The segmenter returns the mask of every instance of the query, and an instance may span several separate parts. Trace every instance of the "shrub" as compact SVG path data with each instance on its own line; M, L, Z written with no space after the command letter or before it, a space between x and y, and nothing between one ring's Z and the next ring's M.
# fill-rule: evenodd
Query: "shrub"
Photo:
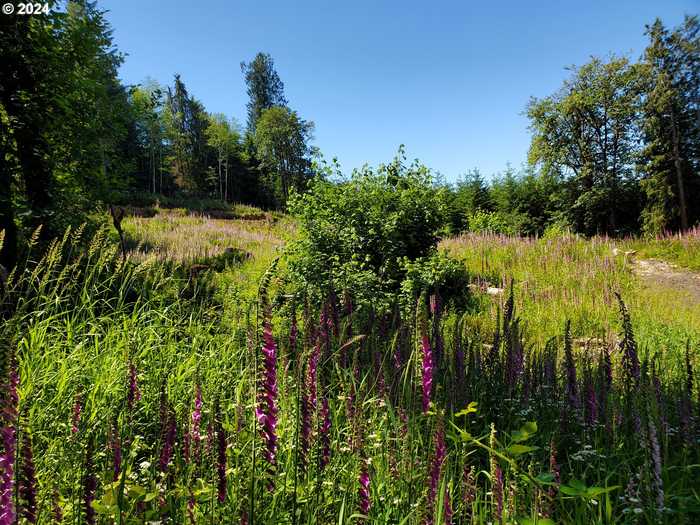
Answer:
M497 233L509 235L515 235L520 234L522 219L518 214L508 214L500 212L494 212L478 210L468 217L468 230L475 233Z
M430 294L437 293L445 303L451 303L459 308L466 307L468 296L468 274L464 265L450 256L445 251L436 251L429 256L420 258L414 261L404 260L405 277L401 284L401 302L404 310L410 310L415 304L417 297L424 291Z
M349 290L360 303L369 303L382 310L388 308L394 302L406 273L406 262L428 256L436 245L445 216L444 199L440 199L429 170L417 162L405 167L401 154L390 164L381 166L375 170L366 167L353 173L348 180L334 183L318 178L312 182L308 193L293 195L290 201L290 211L299 219L301 239L290 248L290 270L301 287L324 296L332 289L336 291Z

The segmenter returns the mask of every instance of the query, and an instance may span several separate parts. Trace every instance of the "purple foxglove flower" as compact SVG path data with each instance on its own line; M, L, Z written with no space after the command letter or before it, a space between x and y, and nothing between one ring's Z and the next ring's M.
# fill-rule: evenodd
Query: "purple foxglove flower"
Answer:
M441 477L443 464L446 457L446 450L444 430L441 421L436 429L434 439L435 443L435 447L429 474L428 495L424 523L426 525L432 525L434 516L436 499L439 483Z
M14 471L16 448L17 408L18 403L17 386L19 382L16 365L13 357L11 357L8 378L0 387L2 391L2 404L0 412L0 439L2 443L2 449L0 453L0 525L14 525L16 518L14 502Z
M273 336L269 308L265 313L265 317L263 329L263 342L262 351L263 355L262 374L258 392L258 405L255 412L265 446L263 456L271 471L276 466L277 441L276 429L278 421L277 392L277 365L276 361L277 347ZM275 486L271 477L268 488L272 490Z
M492 490L493 492L493 496L496 508L495 507L494 521L497 523L502 523L504 503L504 487L503 472L499 465L496 465L495 469L495 473Z
M652 464L652 485L655 492L657 511L663 511L665 499L663 485L661 455L656 427L651 417L648 422L648 433Z
M191 525L196 525L195 511L195 507L196 503L191 487L188 492L189 492L187 503L187 512Z
M320 433L321 447L321 451L320 468L323 469L330 462L330 441L331 423L328 399L324 396L321 401L321 407L319 416L321 421Z
M449 490L445 489L444 496L443 506L444 524L447 525L452 525L453 516L453 512L450 500Z
M109 446L112 451L114 460L113 465L113 478L115 481L118 480L121 473L122 456L121 449L121 442L118 429L116 423L115 423L110 430L109 442Z
M367 460L363 460L358 481L359 481L358 495L359 501L359 511L361 515L368 516L371 507L370 490L370 485L371 481L369 471L369 465Z
M92 436L88 441L86 451L84 471L83 500L83 506L85 514L85 522L89 525L94 525L96 522L96 512L92 504L95 499L97 484L97 480L95 472L93 455L94 451L94 444Z
M170 409L162 446L159 464L160 470L162 473L166 473L171 462L176 438L177 426L175 415Z
M628 311L619 293L615 292L618 301L623 324L623 336L619 346L622 353L622 361L623 367L626 373L626 379L629 385L638 385L640 380L641 375L640 364L637 352L637 345L633 333L631 319Z
M221 504L225 501L227 489L226 467L227 463L226 451L227 445L226 434L223 425L219 407L217 402L216 413L216 426L217 448L217 461L218 489L218 500Z
M72 433L75 434L79 431L79 424L81 419L82 407L81 395L79 391L75 396L72 414L71 429Z
M310 446L312 426L311 420L313 408L305 388L300 399L300 424L301 428L300 433L300 442L299 446L300 458L300 467L305 471L308 463L308 457Z

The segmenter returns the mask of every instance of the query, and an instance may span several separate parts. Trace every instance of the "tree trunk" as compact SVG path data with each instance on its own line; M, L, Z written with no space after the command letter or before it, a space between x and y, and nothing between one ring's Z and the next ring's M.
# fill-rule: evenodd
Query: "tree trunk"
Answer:
M682 170L679 143L680 140L674 111L671 109L671 124L673 147L673 155L674 163L677 179L679 204L680 210L681 230L687 230L689 225L688 226L687 208Z
M228 203L228 162L229 164L228 157L225 162L225 166L224 187L224 201Z

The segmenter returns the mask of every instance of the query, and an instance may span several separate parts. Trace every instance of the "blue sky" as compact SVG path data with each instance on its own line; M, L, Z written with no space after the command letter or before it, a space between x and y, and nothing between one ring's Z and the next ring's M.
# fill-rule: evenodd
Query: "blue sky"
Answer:
M128 55L120 73L123 81L134 85L148 77L169 84L174 73L180 73L190 92L204 103L208 111L225 113L244 124L247 97L239 63L262 51L272 54L291 107L316 124L315 143L327 158L338 157L344 171L390 160L402 142L410 159L417 158L450 180L476 166L487 176L505 169L508 162L517 168L525 161L530 138L523 110L530 96L545 96L556 90L567 75L565 66L584 63L591 55L607 56L612 52L637 59L645 46L644 26L658 16L668 25L677 25L685 15L699 12L697 0L533 1L484 2L464 1L315 0L311 1L211 0L207 1L101 0L98 5L108 10L117 46Z

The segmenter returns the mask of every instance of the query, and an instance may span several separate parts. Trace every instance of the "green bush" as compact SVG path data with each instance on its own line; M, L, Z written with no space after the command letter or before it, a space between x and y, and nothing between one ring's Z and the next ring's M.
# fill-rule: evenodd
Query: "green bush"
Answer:
M516 235L521 232L522 218L518 214L478 210L468 217L468 230L475 233L497 233L509 235Z
M464 264L451 257L443 251L437 251L428 256L420 258L414 261L404 260L405 277L401 284L401 303L404 310L410 310L415 304L417 298L424 290L429 294L437 293L446 304L452 304L459 308L466 307L468 299L468 274Z
M291 273L303 289L323 297L333 289L338 292L349 290L360 304L370 304L377 309L385 310L394 303L406 273L406 261L413 261L430 255L437 243L440 229L445 223L445 207L428 169L416 162L406 167L400 155L391 164L381 166L375 170L366 167L353 173L347 181L331 182L318 178L311 183L308 193L292 195L288 209L299 219L301 238L290 249L289 257Z

